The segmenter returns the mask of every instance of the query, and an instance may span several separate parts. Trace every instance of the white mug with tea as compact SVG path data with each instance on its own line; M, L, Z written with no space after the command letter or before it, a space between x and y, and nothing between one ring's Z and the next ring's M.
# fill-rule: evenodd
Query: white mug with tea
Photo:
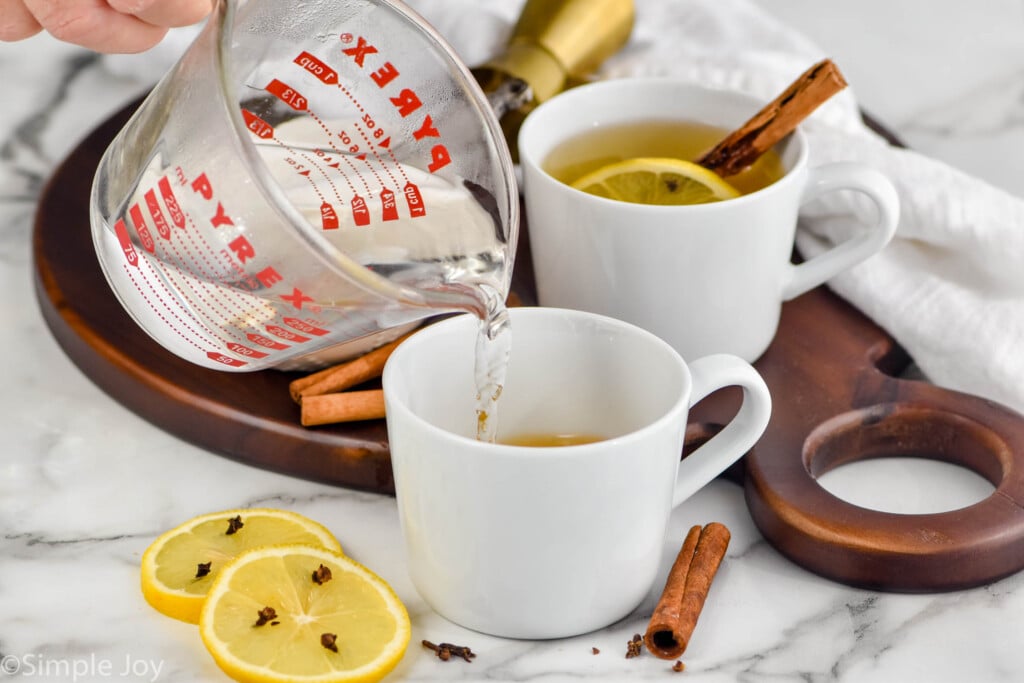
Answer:
M628 615L646 597L659 568L670 511L746 453L767 427L771 405L768 389L753 367L735 356L717 354L687 363L667 342L629 323L585 312L546 308L511 308L511 351L504 388L497 403L495 443L478 440L474 359L479 320L466 314L437 323L411 336L389 358L383 376L391 459L410 575L421 596L443 617L468 628L497 636L536 639L564 637L599 629ZM680 461L689 407L714 390L734 384L743 388L743 403L737 415L722 431Z
M608 164L631 158L672 158L693 161L758 111L763 104L743 94L709 89L666 78L605 80L566 91L541 105L525 120L518 139L529 235L540 304L595 312L629 321L662 336L687 359L724 351L754 362L766 349L776 333L782 304L878 252L893 238L900 208L894 187L880 172L859 164L839 163L809 168L807 138L797 129L744 172L724 180L738 192L735 198L689 205L655 205L612 199L573 188L573 184L583 187ZM851 239L802 264L790 263L800 207L823 193L849 189L867 196L877 209L877 219Z

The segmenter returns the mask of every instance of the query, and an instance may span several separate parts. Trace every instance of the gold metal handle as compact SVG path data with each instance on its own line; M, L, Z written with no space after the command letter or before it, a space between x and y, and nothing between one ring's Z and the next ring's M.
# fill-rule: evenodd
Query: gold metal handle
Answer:
M527 0L503 54L473 69L474 76L487 94L493 108L498 116L514 157L518 154L515 142L519 126L532 108L565 89L586 79L605 60L625 44L632 30L635 14L633 0Z
M534 104L542 102L563 90L570 81L582 79L594 71L601 63L625 44L631 32L635 14L633 0L527 0L504 53L474 71L484 87L508 77L516 78L528 84L532 92Z

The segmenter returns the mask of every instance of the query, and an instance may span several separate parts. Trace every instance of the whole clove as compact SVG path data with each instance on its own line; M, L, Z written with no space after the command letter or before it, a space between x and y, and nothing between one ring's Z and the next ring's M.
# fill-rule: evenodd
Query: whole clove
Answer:
M320 565L312 574L312 579L315 584L320 585L332 579L332 574L330 569L321 563Z
M643 637L639 634L634 634L631 640L627 641L627 651L625 657L627 659L633 658L641 655L643 644Z
M225 533L228 535L232 535L241 529L244 525L240 516L241 515L236 515L235 517L228 520L228 528Z
M267 606L258 611L258 619L253 625L257 627L262 626L277 618L276 610L269 606Z
M459 657L468 662L477 656L468 646L461 646L445 643L435 644L427 640L423 640L422 645L436 653L437 657L443 661L448 661L452 656Z

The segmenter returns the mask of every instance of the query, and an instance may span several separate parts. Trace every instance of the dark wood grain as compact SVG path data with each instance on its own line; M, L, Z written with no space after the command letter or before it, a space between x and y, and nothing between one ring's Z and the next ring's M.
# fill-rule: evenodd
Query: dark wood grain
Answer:
M746 500L757 527L780 552L810 570L841 582L883 590L938 591L981 585L1024 568L1024 417L985 400L896 377L910 360L887 333L822 286L785 305L778 336L756 365L773 393L774 415L762 440L728 476L745 483ZM95 256L88 223L88 199L93 173L106 146L130 115L131 106L102 125L81 143L56 172L41 197L33 241L38 301L47 324L70 359L110 396L158 427L210 451L260 467L331 484L389 494L394 490L384 421L303 429L287 386L296 375L274 371L240 374L209 371L178 359L148 338L128 317L107 286ZM997 487L995 494L975 506L943 514L897 515L864 509L833 497L814 478L832 467L859 459L897 455L935 458L964 465L979 472ZM739 392L726 390L709 397L694 409L688 429L688 450L704 440L735 413ZM521 237L513 288L524 304L535 303L527 231Z

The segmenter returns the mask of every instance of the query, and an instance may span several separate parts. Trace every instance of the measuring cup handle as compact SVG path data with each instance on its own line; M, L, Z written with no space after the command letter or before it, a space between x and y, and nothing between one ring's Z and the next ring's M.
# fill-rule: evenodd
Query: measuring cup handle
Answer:
M743 399L739 411L722 430L683 459L678 470L673 501L674 508L721 473L748 451L761 436L767 427L771 412L771 397L765 382L750 364L736 356L716 353L689 363L692 380L691 407L713 391L729 386L740 386L743 390Z
M783 300L790 300L823 283L835 275L861 262L884 248L895 234L899 215L899 200L894 186L882 173L861 164L853 162L839 162L811 169L808 183L801 199L801 206L827 193L840 190L852 190L862 193L872 200L877 209L877 220L855 236L800 264L790 266L790 278L783 288Z

